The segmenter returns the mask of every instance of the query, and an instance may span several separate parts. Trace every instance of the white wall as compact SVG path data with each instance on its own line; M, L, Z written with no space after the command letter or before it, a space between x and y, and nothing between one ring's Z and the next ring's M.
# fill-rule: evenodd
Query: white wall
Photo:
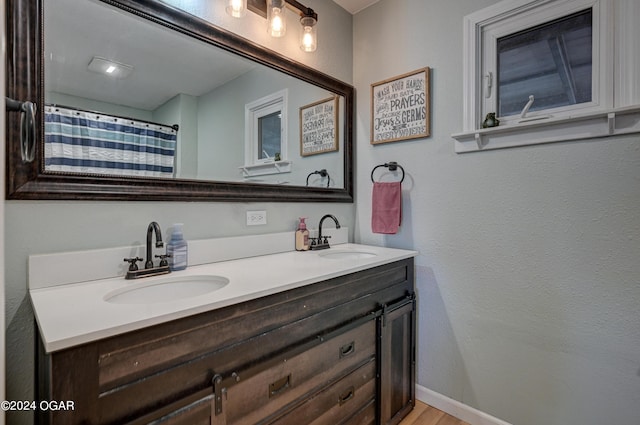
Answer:
M47 104L54 104L73 107L90 111L97 111L103 113L149 121L153 120L153 116L151 111L114 104L75 96L56 92L47 92L45 96Z
M144 243L146 227L151 220L160 222L164 233L175 222L183 222L186 239L198 239L256 233L266 233L294 230L299 216L309 217L308 223L315 228L323 213L334 213L343 225L354 228L354 204L312 203L242 203L132 202L7 201L5 205L6 235L6 286L7 400L34 400L34 325L33 314L27 292L26 272L28 255L34 254L119 246ZM292 30L284 40L271 41L266 34L265 20L250 12L244 21L233 22L224 13L223 1L202 0L201 4L212 8L210 19L217 24L251 37L253 41L270 45L274 49L346 82L351 82L352 70L352 39L351 16L332 2L324 0L306 0L305 4L319 12L320 38L317 54L304 54L297 48L297 33ZM245 217L246 210L267 210L267 226L247 227ZM8 424L25 425L33 423L31 413L11 413L7 415ZM297 18L291 13L289 27L295 28ZM184 1L185 5L195 3L191 0ZM331 24L336 27L329 31Z
M417 249L417 284L419 300L418 384L517 425L595 425L640 422L640 260L640 137L572 142L461 155L455 154L451 134L462 130L462 16L495 2L491 0L382 0L354 16L354 78L357 94L357 208L356 241ZM374 146L369 145L370 84L426 66L432 67L432 137ZM396 160L407 170L403 193L403 222L400 233L389 237L370 233L371 182L367 175L375 165Z

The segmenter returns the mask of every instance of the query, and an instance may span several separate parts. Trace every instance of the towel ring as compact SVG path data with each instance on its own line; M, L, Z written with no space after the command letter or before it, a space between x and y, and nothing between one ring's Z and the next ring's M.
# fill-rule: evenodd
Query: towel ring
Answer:
M306 185L308 188L309 184L309 179L311 175L318 174L322 177L328 177L327 184L327 188L329 187L331 179L326 169L320 169L322 170L317 170L313 172L309 173L306 179Z
M396 171L398 167L399 168L401 169L402 173L402 177L400 181L400 183L402 183L405 177L405 172L403 167L393 160L392 162L387 163L378 165L374 167L371 173L371 178L372 182L375 182L374 177L374 173L377 168L381 167L385 167L389 169L391 171Z

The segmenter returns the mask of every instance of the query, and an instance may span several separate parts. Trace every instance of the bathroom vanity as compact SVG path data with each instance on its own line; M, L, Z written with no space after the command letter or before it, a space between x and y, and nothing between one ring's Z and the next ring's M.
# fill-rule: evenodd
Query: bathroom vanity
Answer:
M122 278L32 290L31 295L40 328L39 393L40 400L73 400L75 410L40 412L39 423L68 424L397 424L414 406L415 314L413 251L408 251L348 244L326 250L323 254L290 252L191 267L183 274L173 273L175 279L216 274L228 278L228 284L216 292L173 302L112 304L107 297L122 293ZM81 292L88 323L71 324L73 315L60 319L48 313L46 303L57 303L57 297L72 298L74 289ZM50 321L69 325L66 331L77 335L53 334ZM95 301L90 300L89 293L95 294Z

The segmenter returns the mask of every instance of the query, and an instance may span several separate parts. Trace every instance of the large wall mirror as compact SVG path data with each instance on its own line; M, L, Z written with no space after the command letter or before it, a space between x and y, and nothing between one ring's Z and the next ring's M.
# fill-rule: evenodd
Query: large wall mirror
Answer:
M8 199L74 199L248 201L353 201L352 141L353 87L257 45L165 3L153 0L16 0L8 4L7 96L36 103L35 161L23 162L20 153L20 115L9 112L7 133Z

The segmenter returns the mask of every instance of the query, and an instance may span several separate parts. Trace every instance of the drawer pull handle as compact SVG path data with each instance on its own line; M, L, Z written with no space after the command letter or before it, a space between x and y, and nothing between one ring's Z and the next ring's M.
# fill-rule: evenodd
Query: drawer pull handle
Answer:
M355 351L355 342L353 341L341 347L340 348L339 357L342 358L350 355L354 353Z
M339 396L339 405L343 405L344 404L353 398L355 394L355 387L351 386Z
M290 387L290 380L291 376L290 374L270 384L269 385L269 398L274 397L281 393Z

